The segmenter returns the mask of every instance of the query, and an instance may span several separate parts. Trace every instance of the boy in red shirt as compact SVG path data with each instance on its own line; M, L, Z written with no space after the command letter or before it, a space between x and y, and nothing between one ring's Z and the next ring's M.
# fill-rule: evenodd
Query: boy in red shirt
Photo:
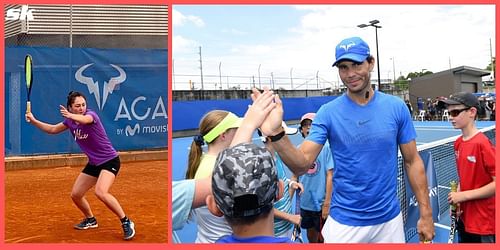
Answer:
M461 129L462 135L455 141L454 146L459 179L459 183L458 192L450 192L448 196L448 202L451 204L459 204L458 211L459 218L457 226L459 237L459 243L495 243L495 148L486 136L476 128L475 121L479 107L479 102L476 96L470 93L460 92L443 101L447 106L450 116L450 120L454 128Z

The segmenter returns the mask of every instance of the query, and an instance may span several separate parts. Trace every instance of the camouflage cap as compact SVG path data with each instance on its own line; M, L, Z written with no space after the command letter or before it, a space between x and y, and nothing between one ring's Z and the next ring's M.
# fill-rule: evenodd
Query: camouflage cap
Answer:
M212 191L217 205L224 215L233 218L246 217L260 214L268 208L272 207L278 191L278 180L274 160L270 152L266 149L250 143L243 143L224 150L218 156L214 168L212 178Z

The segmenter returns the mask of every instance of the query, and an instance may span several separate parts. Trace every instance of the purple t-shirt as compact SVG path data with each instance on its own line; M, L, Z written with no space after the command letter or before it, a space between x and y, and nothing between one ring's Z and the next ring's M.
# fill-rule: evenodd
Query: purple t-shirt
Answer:
M70 131L74 139L84 153L88 156L90 165L99 165L108 161L118 156L118 154L112 145L98 116L94 111L87 109L85 115L91 115L93 118L93 122L89 124L78 124L73 120L66 118L63 123Z

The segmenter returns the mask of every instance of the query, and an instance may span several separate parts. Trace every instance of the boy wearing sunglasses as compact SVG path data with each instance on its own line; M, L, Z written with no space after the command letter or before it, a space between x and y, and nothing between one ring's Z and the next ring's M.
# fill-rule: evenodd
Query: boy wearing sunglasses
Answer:
M486 136L476 128L475 121L479 107L479 102L476 96L471 93L461 92L453 95L448 100L442 100L447 106L450 116L450 120L454 128L461 129L462 135L455 141L454 146L459 179L458 192L449 192L448 201L451 204L458 204L458 213L459 217L457 225L459 237L459 243L495 243L495 148Z

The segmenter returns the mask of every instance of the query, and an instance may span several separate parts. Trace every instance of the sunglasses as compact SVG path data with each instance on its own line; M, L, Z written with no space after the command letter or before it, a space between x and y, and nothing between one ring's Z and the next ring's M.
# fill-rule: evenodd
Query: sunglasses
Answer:
M468 108L461 109L449 110L449 114L453 117L457 117L458 115L464 111L468 110L472 107L468 107Z

